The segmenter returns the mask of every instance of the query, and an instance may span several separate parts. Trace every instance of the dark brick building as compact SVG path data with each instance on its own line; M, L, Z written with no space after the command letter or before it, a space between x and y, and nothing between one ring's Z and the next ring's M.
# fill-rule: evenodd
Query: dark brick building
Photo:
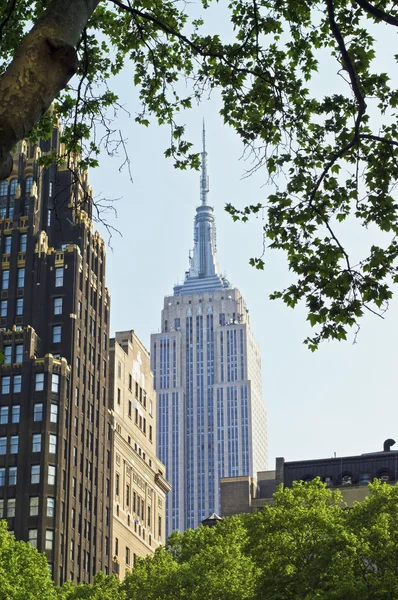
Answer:
M105 282L105 253L103 240L93 229L91 219L92 208L91 191L85 176L77 185L71 169L55 164L45 169L36 162L41 154L59 148L59 130L54 130L51 141L31 146L22 141L14 155L14 170L8 180L0 182L0 254L1 258L0 289L0 345L6 358L0 369L0 517L7 519L9 528L18 539L28 541L45 553L55 582L60 583L67 579L90 582L98 569L108 573L110 563L111 517L111 429L108 423L107 373L108 367L109 297Z

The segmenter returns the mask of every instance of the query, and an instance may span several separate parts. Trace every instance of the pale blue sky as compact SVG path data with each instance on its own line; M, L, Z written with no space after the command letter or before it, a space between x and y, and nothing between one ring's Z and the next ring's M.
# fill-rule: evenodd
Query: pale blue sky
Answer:
M269 293L290 281L283 254L268 251L265 256L266 268L263 273L248 266L249 257L260 255L262 246L261 217L246 224L233 223L223 209L226 202L239 206L264 201L266 173L262 171L247 179L241 179L250 164L241 159L242 147L237 135L222 123L217 95L184 115L189 137L200 151L202 117L206 120L210 186L209 203L215 206L219 262L232 284L240 289L250 310L252 328L262 352L263 397L268 409L269 468L274 468L275 456L283 456L288 460L346 455L381 450L383 441L389 437L398 438L398 408L396 384L398 305L393 301L384 321L369 315L363 320L357 343L353 346L354 332L346 343L324 343L314 355L301 343L310 331L304 309L289 310L282 303L268 300ZM168 147L169 130L155 125L146 130L124 116L117 124L127 139L134 183L129 182L127 171L118 172L121 160L103 157L101 167L89 173L95 195L120 199L117 203L118 219L109 218L111 223L121 231L123 238L115 235L107 255L107 281L111 294L111 331L134 328L148 348L150 333L158 330L164 295L171 294L174 283L183 278L188 265L188 251L193 245L193 219L199 199L199 173L175 171L171 160L164 159L163 152ZM126 71L116 84L127 109L138 110L131 78ZM355 251L363 246L362 235L350 224L345 227L344 235L353 245ZM325 72L324 86L330 76Z

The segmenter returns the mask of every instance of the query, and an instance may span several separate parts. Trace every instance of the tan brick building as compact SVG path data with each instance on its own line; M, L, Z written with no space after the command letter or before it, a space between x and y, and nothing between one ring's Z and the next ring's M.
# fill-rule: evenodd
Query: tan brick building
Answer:
M110 340L110 360L109 397L114 437L113 450L113 523L112 544L113 570L122 580L127 569L133 566L135 559L154 552L158 546L165 543L165 526L166 494L171 488L165 478L165 466L156 458L156 394L153 387L153 375L150 369L149 353L132 330L121 332L117 332L115 338Z

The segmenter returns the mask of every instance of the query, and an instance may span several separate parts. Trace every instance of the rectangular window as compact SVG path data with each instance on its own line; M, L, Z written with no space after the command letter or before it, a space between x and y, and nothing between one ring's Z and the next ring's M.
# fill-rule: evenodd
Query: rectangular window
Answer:
M4 468L0 468L0 486L4 486L5 484L5 468L3 467Z
M51 403L50 412L50 422L55 423L57 423L58 417L58 405Z
M27 234L21 234L20 237L20 243L19 252L26 252L27 246Z
M62 287L63 285L64 275L64 271L63 267L60 267L55 269L55 287Z
M12 408L12 417L11 422L14 423L19 423L20 419L20 405L13 405ZM14 378L14 393L15 391L15 379L16 375Z
M49 465L48 468L48 484L51 485L55 485L56 477L56 467L52 465Z
M0 519L3 519L4 517L4 499L0 499Z
M16 300L16 315L19 316L23 315L23 298L20 298Z
M31 529L29 530L28 539L29 543L32 547L37 548L38 530L36 529Z
M17 271L17 286L18 288L22 288L24 287L25 279L25 268L18 268Z
M10 376L6 376L2 378L2 389L1 387L2 394L9 394L10 392Z
M130 565L130 551L129 547L126 546L126 565Z
M12 239L11 241L11 236L7 236L5 237L4 248L4 254L10 254L11 252L11 245Z
M8 518L15 517L15 513L16 499L14 498L8 498L7 503L7 516Z
M53 309L54 315L58 315L62 314L63 300L63 298L62 297L58 297L53 299Z
M62 328L60 325L54 325L52 329L52 341L53 343L57 343L61 342Z
M52 550L53 548L54 534L54 530L50 529L46 529L46 533L45 548L47 550Z
M44 390L44 373L36 373L35 376L35 391L40 391Z
M8 418L9 410L8 406L4 406L0 407L0 424L7 424L8 422Z
M4 354L4 364L11 364L12 362L12 346L10 345L5 345L4 348L3 352Z
M49 437L49 453L51 453L55 454L57 450L57 436L53 434L50 434Z
M7 437L3 436L1 437L0 438L0 455L5 455L7 451Z
M15 347L15 363L22 363L23 361L23 345L21 344L17 344Z
M17 483L17 467L9 467L9 477L8 484L11 485L16 485Z
M40 465L32 465L31 468L31 484L36 484L40 482Z
M126 488L126 506L129 506L130 502L130 487L127 483Z
M41 452L41 434L33 434L32 437L32 452Z
M47 226L50 227L51 225L51 215L52 211L53 210L49 209L47 211Z
M21 391L22 376L20 375L15 375L13 378L13 392L16 393L20 393Z
M39 403L38 404L34 404L34 421L42 421L43 409L43 404Z
M0 316L2 317L6 317L7 315L7 300L2 300L0 304Z
M9 286L9 270L3 270L2 273L2 290L7 290Z
M32 516L38 516L39 512L39 497L30 497L29 511L29 515Z
M18 452L18 448L19 436L17 435L15 436L11 436L10 439L10 454L17 454Z
M52 374L51 383L51 391L58 394L59 392L59 381L60 377L59 374L54 373Z
M54 517L55 515L55 498L53 497L48 497L47 500L47 509L46 511L47 517Z

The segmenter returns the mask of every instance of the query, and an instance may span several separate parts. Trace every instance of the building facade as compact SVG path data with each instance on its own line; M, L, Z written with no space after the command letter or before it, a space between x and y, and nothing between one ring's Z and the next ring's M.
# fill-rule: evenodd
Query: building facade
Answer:
M342 493L343 499L349 506L356 502L364 500L368 494L368 484L377 478L386 483L394 483L398 481L398 451L390 449L396 442L391 439L384 441L383 451L353 456L338 457L287 462L283 457L276 458L275 470L270 471L258 472L256 477L229 477L221 479L221 515L226 517L243 513L248 513L261 509L264 505L273 503L272 495L280 484L289 487L296 481L309 481L318 476L330 488L338 488Z
M149 554L155 552L156 548L165 543L165 524L166 494L171 489L165 478L165 466L156 458L156 394L154 390L149 354L133 330L116 333L115 338L110 340L109 397L111 415L114 432L114 443L112 455L113 465L113 525L112 566L113 572L123 579L127 569L131 569L137 557L144 557Z
M265 406L262 398L260 353L251 331L248 311L241 293L221 275L217 260L214 212L208 201L207 156L203 132L201 203L196 210L194 229L194 248L189 268L183 284L174 286L174 294L165 298L161 318L161 332L151 335L151 362L158 401L158 456L166 466L167 479L171 482L172 490L168 496L166 513L167 535L173 531L196 527L211 513L220 511L220 478L227 476L244 475L251 476L267 465L267 431Z
M92 201L90 188L84 175L75 181L72 165L53 165L44 169L37 163L41 154L60 149L60 132L55 128L51 140L33 146L21 141L14 156L13 171L8 180L0 182L0 253L1 257L0 306L0 346L6 359L0 367L1 383L0 408L0 517L7 519L9 528L18 539L28 541L45 554L54 580L60 584L67 579L89 583L97 570L109 572L111 555L111 455L112 433L109 425L107 385L108 371L109 295L105 283L105 245L91 223Z

